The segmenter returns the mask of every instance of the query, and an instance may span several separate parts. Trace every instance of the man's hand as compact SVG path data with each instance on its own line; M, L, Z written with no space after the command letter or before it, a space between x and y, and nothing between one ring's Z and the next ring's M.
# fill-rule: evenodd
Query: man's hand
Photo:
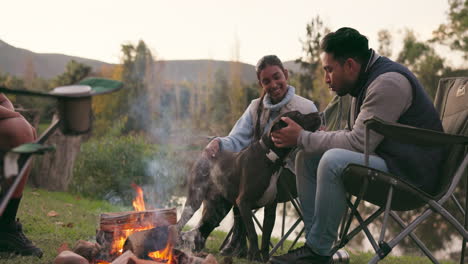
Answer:
M217 139L213 139L205 148L204 150L204 154L211 158L214 158L219 151L219 145L220 141Z
M274 143L276 147L292 147L297 145L297 141L300 134L303 129L302 127L288 117L282 117L281 119L289 125L277 131L272 132L271 135L272 140Z

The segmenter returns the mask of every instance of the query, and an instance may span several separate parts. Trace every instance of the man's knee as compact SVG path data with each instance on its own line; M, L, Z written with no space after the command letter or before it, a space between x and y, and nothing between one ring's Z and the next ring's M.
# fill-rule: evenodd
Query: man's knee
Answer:
M15 147L25 143L33 142L35 139L35 134L33 129L30 125L25 119L20 117L15 117L17 118L12 118L0 120L0 149L4 150L8 150Z
M345 168L349 163L350 162L346 160L346 152L348 152L349 151L343 149L335 148L336 149L331 149L325 152L320 160L318 170L322 172L322 173L327 172L328 172L332 173L336 175L340 175Z

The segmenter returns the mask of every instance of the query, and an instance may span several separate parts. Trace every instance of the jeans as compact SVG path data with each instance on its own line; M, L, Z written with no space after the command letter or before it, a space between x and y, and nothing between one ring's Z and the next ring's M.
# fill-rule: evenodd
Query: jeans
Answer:
M338 227L346 209L346 193L342 179L342 173L348 164L352 163L364 165L365 154L343 149L330 149L322 155L313 155L300 151L296 156L296 171L298 196L301 203L307 245L311 247L317 254L326 256L330 255L330 251L337 236ZM384 160L380 157L371 155L369 159L369 167L388 172L387 166Z

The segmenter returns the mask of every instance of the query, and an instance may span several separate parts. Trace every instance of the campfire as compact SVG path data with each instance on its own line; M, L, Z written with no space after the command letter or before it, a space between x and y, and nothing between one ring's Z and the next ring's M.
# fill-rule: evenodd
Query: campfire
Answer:
M205 259L187 255L183 251L173 248L178 238L178 233L175 226L177 219L175 208L165 209L146 209L143 190L137 184L131 184L136 192L136 196L133 202L134 211L105 213L100 215L100 224L96 237L96 243L89 242L80 240L74 248L73 252L67 251L61 253L56 259L54 263L78 263L67 260L74 258L85 258L89 263L96 264L134 264L145 263L184 264L207 263L216 263L215 258L210 255Z

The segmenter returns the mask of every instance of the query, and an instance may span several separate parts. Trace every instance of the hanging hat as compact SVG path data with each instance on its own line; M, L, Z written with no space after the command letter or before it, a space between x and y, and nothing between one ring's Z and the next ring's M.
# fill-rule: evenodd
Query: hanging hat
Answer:
M71 98L86 97L109 93L116 91L122 88L123 84L122 82L108 79L100 78L87 78L76 84L58 87L49 92L44 92L25 90L15 90L0 86L0 92L11 94L20 95L24 95L45 97L66 98Z

